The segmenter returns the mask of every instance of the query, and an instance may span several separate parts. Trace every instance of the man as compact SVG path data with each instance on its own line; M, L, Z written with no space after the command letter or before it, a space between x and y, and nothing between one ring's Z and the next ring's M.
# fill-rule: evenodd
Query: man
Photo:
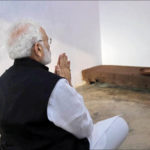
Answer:
M11 28L8 40L8 51L10 58L14 59L14 63L0 78L0 131L1 135L0 146L0 150L76 150L101 149L116 149L123 141L127 135L128 131L128 127L124 119L118 116L93 124L92 118L84 104L83 97L79 94L76 91L72 86L71 80L70 63L65 53L60 55L54 73L48 71L48 67L44 66L51 62L51 52L50 47L51 41L48 37L44 29L38 25L32 22L21 22L16 24Z

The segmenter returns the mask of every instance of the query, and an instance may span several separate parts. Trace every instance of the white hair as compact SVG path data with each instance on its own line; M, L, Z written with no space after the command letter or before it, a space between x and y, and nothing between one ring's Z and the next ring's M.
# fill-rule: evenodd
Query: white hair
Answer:
M11 59L15 59L20 58L27 57L31 56L31 50L33 45L40 40L42 40L42 35L40 31L40 26L35 23L31 21L23 21L16 23L10 28L7 43L7 47L9 56ZM14 38L13 35L16 35Z

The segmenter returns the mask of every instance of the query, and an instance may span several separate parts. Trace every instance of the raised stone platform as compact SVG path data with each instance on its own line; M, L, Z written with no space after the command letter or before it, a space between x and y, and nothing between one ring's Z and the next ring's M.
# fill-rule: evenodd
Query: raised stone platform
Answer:
M120 86L132 88L146 89L150 89L150 74L146 72L146 75L143 74L144 70L150 70L150 68L144 67L139 67L125 66L121 66L103 65L99 65L101 66L97 66L83 70L82 73L83 80L84 80L88 83L93 83L97 82L113 84Z

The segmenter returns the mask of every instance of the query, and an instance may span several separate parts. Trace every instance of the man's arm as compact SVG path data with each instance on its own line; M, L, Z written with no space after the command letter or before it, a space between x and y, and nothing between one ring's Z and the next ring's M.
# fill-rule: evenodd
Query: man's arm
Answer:
M75 89L71 87L66 79L60 79L57 83L49 99L47 110L48 119L53 122L56 126L58 126L67 131L71 133L80 139L83 138L88 138L91 134L93 130L93 122L87 109L84 104L83 97L79 94L77 93Z

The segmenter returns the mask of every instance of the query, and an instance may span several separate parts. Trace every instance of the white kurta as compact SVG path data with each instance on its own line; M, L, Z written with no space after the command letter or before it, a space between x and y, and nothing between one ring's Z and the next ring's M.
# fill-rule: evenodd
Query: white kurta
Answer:
M57 126L71 133L80 139L83 138L88 138L90 145L90 149L102 149L106 148L113 149L117 148L120 145L127 135L128 131L128 126L124 119L118 116L93 124L92 118L91 117L86 107L85 108L83 97L72 87L71 87L66 79L60 79L56 84L56 85L53 90L49 99L47 110L47 115L49 120L55 124Z

